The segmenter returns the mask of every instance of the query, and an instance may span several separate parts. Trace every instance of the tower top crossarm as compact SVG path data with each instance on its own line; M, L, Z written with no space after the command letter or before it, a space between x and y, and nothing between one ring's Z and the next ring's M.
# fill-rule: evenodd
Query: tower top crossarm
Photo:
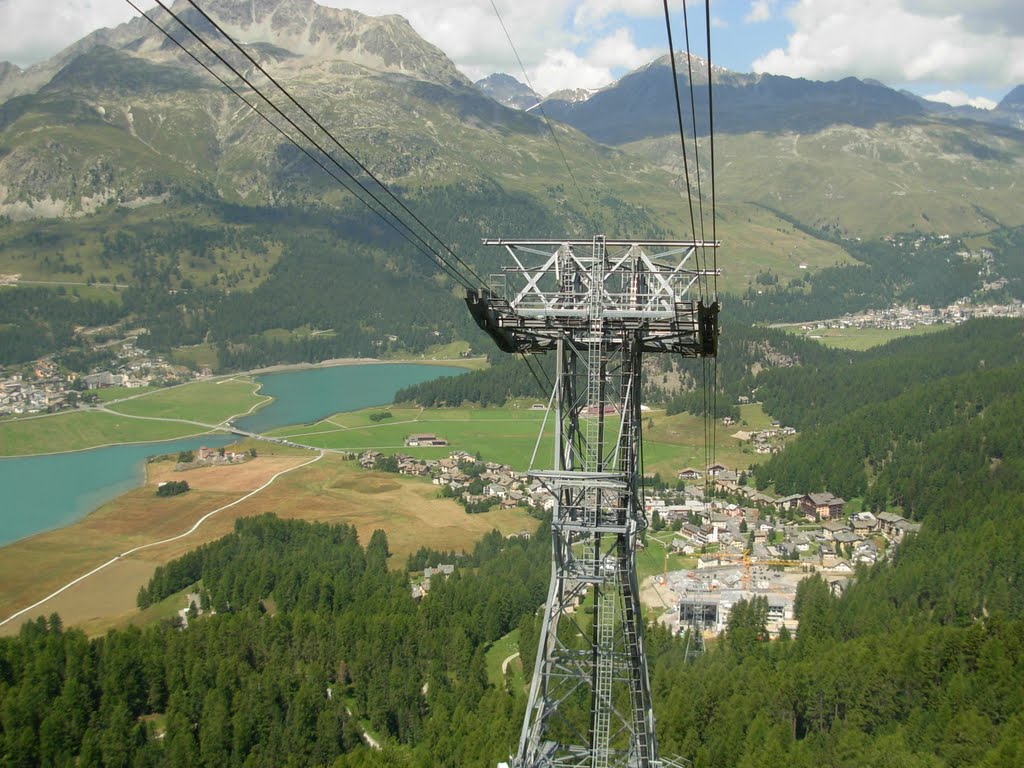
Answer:
M467 303L478 324L487 331L504 351L537 352L552 348L559 334L601 328L619 337L626 332L638 335L643 351L680 353L687 356L715 356L717 345L717 302L691 298L705 277L719 274L718 270L702 269L695 263L698 249L717 248L718 242L691 240L608 240L598 236L592 240L488 239L483 244L505 248L513 262L501 274L492 276L486 289L468 292Z

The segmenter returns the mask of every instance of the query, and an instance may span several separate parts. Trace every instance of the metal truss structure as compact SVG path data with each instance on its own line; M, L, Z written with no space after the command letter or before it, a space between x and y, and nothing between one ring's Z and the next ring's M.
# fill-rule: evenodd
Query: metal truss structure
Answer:
M650 694L635 558L639 533L646 526L641 489L641 363L644 352L680 354L689 357L712 357L717 353L718 306L688 299L690 290L711 271L693 267L698 251L718 244L692 241L611 241L598 236L592 240L486 240L485 244L505 247L514 265L492 280L491 286L466 295L471 315L503 351L524 353L555 352L556 375L545 424L554 423L552 468L529 472L552 492L556 500L552 522L552 576L515 768L658 768L679 763L659 757Z
M695 660L705 653L704 628L700 622L696 621L691 621L687 628L686 633L685 661L689 662Z

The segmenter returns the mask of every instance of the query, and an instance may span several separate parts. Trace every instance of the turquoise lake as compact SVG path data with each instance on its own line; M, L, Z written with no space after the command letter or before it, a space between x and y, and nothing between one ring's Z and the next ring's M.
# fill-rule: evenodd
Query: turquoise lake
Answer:
M230 435L212 434L206 436L159 442L114 446L75 452L12 458L0 458L0 486L3 490L3 500L0 506L0 546L36 533L72 523L113 498L141 484L145 478L144 466L146 457L195 449L201 446L218 447L234 442Z
M212 434L178 440L106 447L76 452L0 459L0 546L37 533L67 525L143 482L145 460L149 456L230 444L234 440L230 435ZM405 364L374 364L305 369L259 376L261 392L275 398L274 402L237 422L242 429L259 432L282 426L313 421L334 413L390 403L399 388L446 375L462 374L465 369Z
M273 397L274 401L248 416L236 420L236 425L245 430L260 433L283 426L309 423L320 420L335 413L391 403L396 392L404 387L441 377L465 373L466 369L440 366L405 364L369 364L365 365L346 365L289 371L257 376L256 380L261 384L259 394Z

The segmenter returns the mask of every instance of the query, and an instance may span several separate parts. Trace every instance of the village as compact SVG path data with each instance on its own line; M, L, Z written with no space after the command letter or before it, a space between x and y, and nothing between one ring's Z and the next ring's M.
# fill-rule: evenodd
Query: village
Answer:
M166 358L137 347L129 338L110 350L112 355L109 367L83 375L58 364L52 357L42 358L31 363L7 370L0 370L0 416L14 416L50 413L98 402L96 390L113 387L132 389L170 385L210 376L210 368L201 368L195 371L183 366L170 363Z
M659 605L649 600L651 607L669 609L659 618L677 632L696 631L711 638L724 630L733 604L763 596L768 604L768 629L773 636L785 628L792 634L797 632L793 606L798 582L811 573L821 573L835 593L842 593L860 565L869 566L890 557L907 535L920 531L920 525L893 512L850 511L845 500L818 489L776 498L745 484L741 473L717 463L703 469L688 467L677 471L677 485L646 489L643 502L649 526L647 540L655 539L668 552L692 558L693 568L665 572L655 577L653 585ZM538 517L555 509L556 497L542 481L501 463L488 462L457 449L441 459L420 459L401 453L388 456L373 449L358 456L361 467L429 479L444 495L462 504L471 513L493 508L525 507ZM437 563L411 585L414 595L421 596L429 590L431 575L450 575L456 563ZM432 435L411 435L406 444L440 445L444 440ZM767 431L778 435L782 427Z
M518 506L529 507L541 513L554 509L554 497L539 480L529 480L527 473L515 471L507 465L483 461L464 451L454 450L445 458L434 460L418 459L401 453L388 456L379 451L372 450L361 453L358 460L363 468L397 472L403 475L430 478L432 483L440 487L444 496L455 499L469 510L479 507L478 511L495 506L510 508ZM414 435L406 440L406 445L446 445L445 441L433 435Z
M691 468L680 471L679 480L706 481L713 498L706 502L704 486L688 485L670 501L656 495L645 498L648 516L673 532L669 545L673 552L696 556L695 568L667 572L657 580L661 598L673 608L660 619L679 632L690 631L713 637L725 629L732 606L739 601L763 597L768 605L768 629L773 636L784 628L793 635L797 624L793 610L797 584L808 575L819 571L834 593L841 593L860 565L869 566L889 557L906 536L920 531L920 525L892 512L848 511L846 501L827 492L808 492L776 498L740 483L736 472L717 464L707 468L706 474Z
M943 307L933 307L929 305L895 306L882 309L869 309L853 314L844 315L840 317L801 324L799 328L809 334L810 339L820 338L813 332L825 330L872 329L895 330L908 330L920 326L947 325L959 325L971 319L985 317L1003 317L1007 318L1024 317L1024 303L1018 302L1007 304L975 304L966 299L962 299ZM997 290L1005 285L1005 280L1001 279L990 284L986 283L988 289Z

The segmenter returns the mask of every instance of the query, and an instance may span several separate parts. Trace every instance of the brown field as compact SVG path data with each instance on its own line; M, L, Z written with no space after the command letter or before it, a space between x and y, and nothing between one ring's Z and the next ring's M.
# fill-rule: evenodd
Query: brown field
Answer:
M148 465L147 474L147 485L154 485L167 481L186 479L193 490L238 494L243 494L253 490L263 484L273 475L302 463L312 457L272 456L250 460L242 464L204 467L195 469L183 473L174 471L175 462L159 462Z
M330 454L318 462L281 477L260 493L213 516L191 535L126 556L8 624L0 626L0 635L14 634L23 621L57 612L67 625L76 625L93 634L124 623L136 616L135 599L140 587L146 583L156 566L231 531L236 518L272 512L282 517L356 525L362 540L367 542L373 530L381 527L387 533L395 567L402 567L406 556L422 546L449 549L467 548L494 527L506 534L535 527L536 522L521 510L495 511L481 515L467 515L455 502L438 497L436 487L422 480L360 470L358 466ZM204 515L234 501L261 486L276 473L310 460L310 454L299 457L260 457L241 465L203 468L175 474L171 463L150 464L146 485L119 497L72 526L38 535L0 549L0 620L46 596L66 583L134 547L183 533ZM155 484L171 477L187 480L192 490L180 497L156 498Z

